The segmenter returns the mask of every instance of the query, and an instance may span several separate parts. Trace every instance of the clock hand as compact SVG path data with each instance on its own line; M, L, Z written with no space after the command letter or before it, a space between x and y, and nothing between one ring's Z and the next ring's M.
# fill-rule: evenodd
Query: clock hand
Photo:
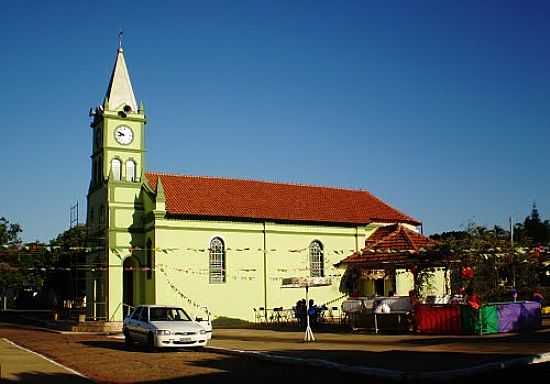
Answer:
M125 136L125 134L124 133L119 131L118 133L117 131L118 136Z

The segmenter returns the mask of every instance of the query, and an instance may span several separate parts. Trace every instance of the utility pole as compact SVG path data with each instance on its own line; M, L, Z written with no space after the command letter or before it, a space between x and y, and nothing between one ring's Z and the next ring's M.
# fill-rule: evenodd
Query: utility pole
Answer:
M516 286L516 271L514 246L513 231L512 218L510 215L509 220L510 236L510 240L512 256L512 281L513 287L515 290Z
M69 228L72 228L77 226L79 221L79 207L78 202L77 200L76 204L70 207L70 223Z

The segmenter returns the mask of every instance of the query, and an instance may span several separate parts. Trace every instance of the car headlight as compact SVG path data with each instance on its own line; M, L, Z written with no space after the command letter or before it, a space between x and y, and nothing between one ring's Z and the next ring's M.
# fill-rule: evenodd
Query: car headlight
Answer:
M203 335L207 333L206 330L200 330L200 334Z
M157 330L156 333L158 335L171 335L171 331L169 330Z

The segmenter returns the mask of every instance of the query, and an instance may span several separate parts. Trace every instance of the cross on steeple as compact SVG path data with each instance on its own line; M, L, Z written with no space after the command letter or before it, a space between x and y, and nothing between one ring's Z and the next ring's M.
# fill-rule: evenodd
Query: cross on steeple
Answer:
M119 51L122 51L122 45L123 35L123 31L122 28L118 34L119 44Z

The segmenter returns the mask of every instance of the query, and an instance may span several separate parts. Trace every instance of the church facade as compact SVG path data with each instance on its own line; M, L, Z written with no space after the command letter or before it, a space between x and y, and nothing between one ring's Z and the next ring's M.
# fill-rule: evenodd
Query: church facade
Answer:
M305 295L302 290L281 288L282 279L289 277L316 276L331 279L332 285L311 289L310 294L318 304L338 302L342 297L339 287L343 271L334 265L351 254L360 252L369 236L380 227L398 223L416 232L420 222L390 206L366 191L258 181L145 172L145 131L147 121L143 105L136 101L125 60L123 49L119 48L105 98L102 104L90 112L93 137L91 161L92 173L87 200L87 223L91 249L86 261L88 268L86 290L88 318L121 321L130 307L140 304L166 304L182 306L192 313L205 305L213 315L254 321L256 314L266 308L291 307ZM403 273L398 278L366 281L363 294L387 294L390 290L405 295L411 287L411 277Z

